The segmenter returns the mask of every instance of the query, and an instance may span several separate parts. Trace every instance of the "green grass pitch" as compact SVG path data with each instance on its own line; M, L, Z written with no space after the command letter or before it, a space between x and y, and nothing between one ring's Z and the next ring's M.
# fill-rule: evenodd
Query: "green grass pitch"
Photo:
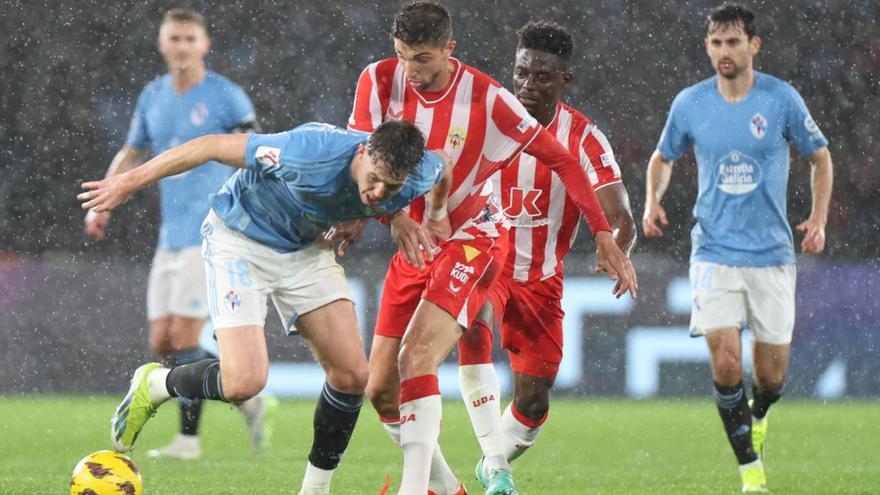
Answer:
M710 400L662 401L594 400L555 400L538 444L514 464L515 478L522 494L737 494L740 480L714 407ZM179 415L172 403L163 407L142 433L132 458L142 470L146 495L195 494L296 494L310 447L312 401L282 401L278 412L272 450L258 457L252 456L239 413L224 404L207 404L201 430L203 453L201 461L148 460L142 452L167 442L176 430ZM880 405L876 402L809 402L784 401L773 408L765 463L772 494L880 493ZM73 465L87 453L109 447L108 424L116 399L111 397L0 396L0 494L65 494ZM334 478L334 494L377 494L388 472L398 485L403 456L386 436L371 408L366 404L349 450ZM463 479L472 494L481 493L471 471L480 453L461 402L446 402L441 443L451 466Z

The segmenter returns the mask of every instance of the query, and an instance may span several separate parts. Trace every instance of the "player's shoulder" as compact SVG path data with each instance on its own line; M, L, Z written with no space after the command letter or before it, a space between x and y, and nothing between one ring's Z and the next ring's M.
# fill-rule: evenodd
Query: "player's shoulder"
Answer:
M368 73L376 76L376 82L390 82L393 75L399 63L399 59L395 57L391 57L372 62L363 69L362 73Z
M496 79L482 71L457 59L455 59L460 65L460 69L462 73L466 73L473 77L474 81L481 84L478 85L482 86L492 86L497 88L504 89L503 87Z
M675 102L682 105L693 105L701 103L711 96L713 92L717 91L716 86L717 80L717 76L712 76L682 89L675 98Z
M592 121L584 114L572 106L564 102L560 101L558 106L557 115L557 119L564 114L570 119L572 128L578 128L582 129L592 125Z
M205 83L213 89L222 92L228 92L232 91L239 92L243 92L242 87L227 77L216 72L208 70L205 77Z
M145 96L152 96L171 89L172 82L170 74L162 74L157 76L146 84L143 88L141 93Z
M800 94L794 86L788 82L782 79L762 72L755 71L755 86L763 91L779 95L790 98L799 99L801 98Z
M331 159L337 155L348 152L354 146L367 141L369 134L359 131L346 129L330 124L315 122L310 122L298 126L288 131L288 143L292 145L291 150L296 150L297 154L310 155L315 157L322 156Z

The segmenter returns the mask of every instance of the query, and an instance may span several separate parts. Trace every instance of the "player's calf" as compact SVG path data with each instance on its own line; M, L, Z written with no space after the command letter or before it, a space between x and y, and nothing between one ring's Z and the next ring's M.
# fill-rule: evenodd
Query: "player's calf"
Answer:
M325 383L317 404L314 417L314 438L302 487L301 494L323 494L329 492L332 475L348 445L363 403L363 394L349 394L337 390Z

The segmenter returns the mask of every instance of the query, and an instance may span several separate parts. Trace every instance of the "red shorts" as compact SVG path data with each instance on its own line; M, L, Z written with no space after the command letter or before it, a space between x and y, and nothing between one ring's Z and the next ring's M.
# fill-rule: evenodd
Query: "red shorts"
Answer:
M458 323L465 328L469 327L481 306L485 302L489 288L497 278L503 268L508 246L508 237L506 229L502 229L499 237L489 237L481 234L475 229L475 236L468 240L456 239L448 241L441 246L441 250L434 260L423 269L414 268L398 251L392 258L385 280L380 306L374 331L376 335L395 338L402 338L420 300L424 299L437 305L455 318Z
M500 277L490 290L488 300L492 304L496 320L501 319L500 329L502 348L508 350L511 367L514 371L531 376L555 378L562 358L563 336L563 312L561 306L563 291L563 276L559 274L545 280L531 282L523 284L515 281L507 275Z

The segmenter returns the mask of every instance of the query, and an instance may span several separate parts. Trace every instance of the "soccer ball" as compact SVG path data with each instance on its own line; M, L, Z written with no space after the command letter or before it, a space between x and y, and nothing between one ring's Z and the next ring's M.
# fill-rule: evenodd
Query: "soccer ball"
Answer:
M142 479L138 469L130 459L121 453L109 450L101 450L88 455L78 462L73 472L70 487L70 495L142 495Z

